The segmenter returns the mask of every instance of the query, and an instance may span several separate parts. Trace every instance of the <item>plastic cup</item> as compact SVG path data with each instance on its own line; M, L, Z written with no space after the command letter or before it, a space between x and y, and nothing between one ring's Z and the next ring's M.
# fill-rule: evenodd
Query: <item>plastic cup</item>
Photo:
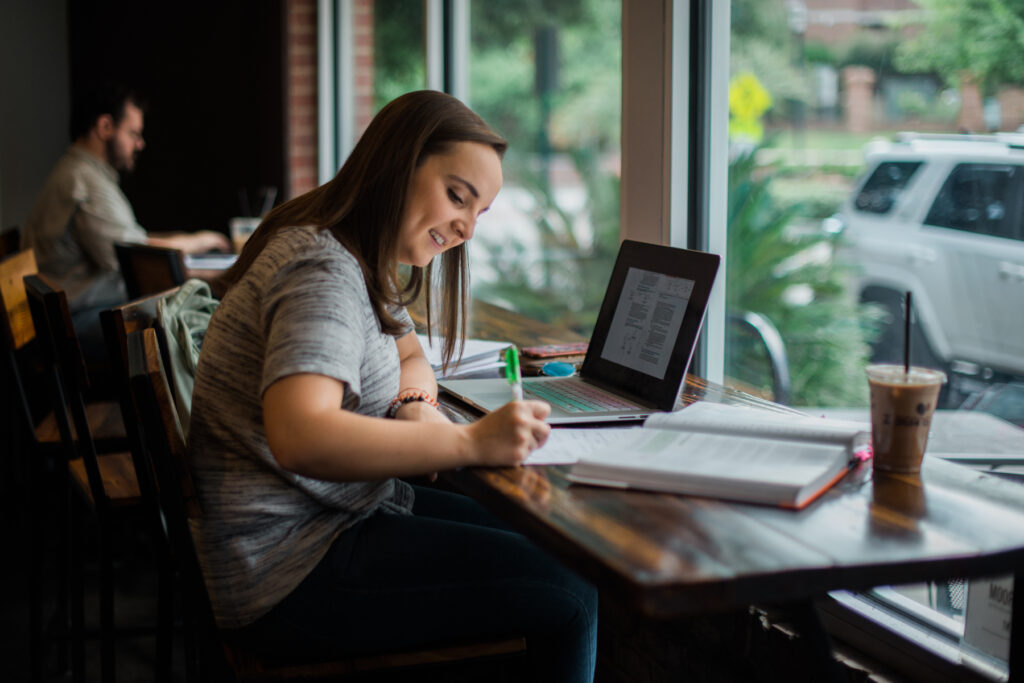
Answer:
M247 240L260 224L261 218L257 217L233 217L229 221L230 234L234 253L240 253Z
M926 447L932 418L942 384L946 381L946 375L941 371L914 366L906 373L902 365L871 365L866 368L869 385L873 464L875 469L891 472L914 473L919 472Z

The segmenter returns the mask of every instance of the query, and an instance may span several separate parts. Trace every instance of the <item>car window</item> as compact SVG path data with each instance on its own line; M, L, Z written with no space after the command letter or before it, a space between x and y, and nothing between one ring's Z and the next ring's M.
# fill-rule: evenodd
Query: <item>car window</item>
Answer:
M921 166L921 162L891 161L880 163L866 180L855 198L854 204L857 210L871 213L884 214L889 212L895 204L900 194L916 171Z
M1021 240L1020 217L1016 215L1017 201L1011 189L1019 186L1018 180L1023 167L1007 164L959 164L953 169L932 205L925 222L930 225L1013 239Z

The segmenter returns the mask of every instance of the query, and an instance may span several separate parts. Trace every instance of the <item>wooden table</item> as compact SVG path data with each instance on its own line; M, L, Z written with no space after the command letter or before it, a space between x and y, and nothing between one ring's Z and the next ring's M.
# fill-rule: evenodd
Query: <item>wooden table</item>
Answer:
M938 459L926 458L921 476L873 476L870 463L862 464L819 500L800 511L683 496L570 485L565 466L482 469L468 468L449 475L450 481L485 504L573 568L594 581L603 596L611 595L638 612L658 620L743 609L750 604L808 601L835 589L865 589L878 585L1024 572L1024 487ZM473 337L511 340L519 344L573 341L573 337L486 304L474 304L470 332ZM688 376L681 402L708 400L782 410L786 408ZM1023 673L1021 627L1013 629L1010 672ZM1015 605L1014 622L1024 627L1023 610Z

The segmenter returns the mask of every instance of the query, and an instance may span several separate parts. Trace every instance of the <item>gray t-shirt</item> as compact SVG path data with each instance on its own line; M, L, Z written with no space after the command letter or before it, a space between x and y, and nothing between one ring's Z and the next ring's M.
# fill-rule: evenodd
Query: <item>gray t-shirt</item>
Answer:
M232 629L251 623L271 609L310 573L340 532L379 509L408 513L414 499L411 487L396 479L361 483L336 483L307 478L282 470L268 448L262 417L262 394L276 380L298 373L316 373L337 379L345 385L342 409L382 417L399 388L400 363L394 338L382 333L370 303L361 269L353 256L329 233L308 228L288 228L274 237L238 283L232 287L213 315L203 343L196 376L189 441L189 456L202 509L202 520L193 533L218 626ZM412 330L407 312L402 308L394 313Z
M34 250L40 270L67 293L72 312L96 306L107 306L125 302L127 295L113 247L114 242L145 243L148 234L137 222L131 206L118 184L118 174L112 166L76 145L71 145L50 174L27 219L23 231L25 246Z

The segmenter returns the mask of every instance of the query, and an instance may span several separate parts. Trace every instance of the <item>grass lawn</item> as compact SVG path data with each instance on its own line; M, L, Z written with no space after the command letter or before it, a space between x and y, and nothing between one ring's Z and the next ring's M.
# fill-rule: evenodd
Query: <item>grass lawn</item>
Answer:
M770 130L765 135L764 146L787 149L858 150L873 139L894 139L898 131L882 131L866 133L855 133L839 130L809 129L798 134L791 128L786 129Z

